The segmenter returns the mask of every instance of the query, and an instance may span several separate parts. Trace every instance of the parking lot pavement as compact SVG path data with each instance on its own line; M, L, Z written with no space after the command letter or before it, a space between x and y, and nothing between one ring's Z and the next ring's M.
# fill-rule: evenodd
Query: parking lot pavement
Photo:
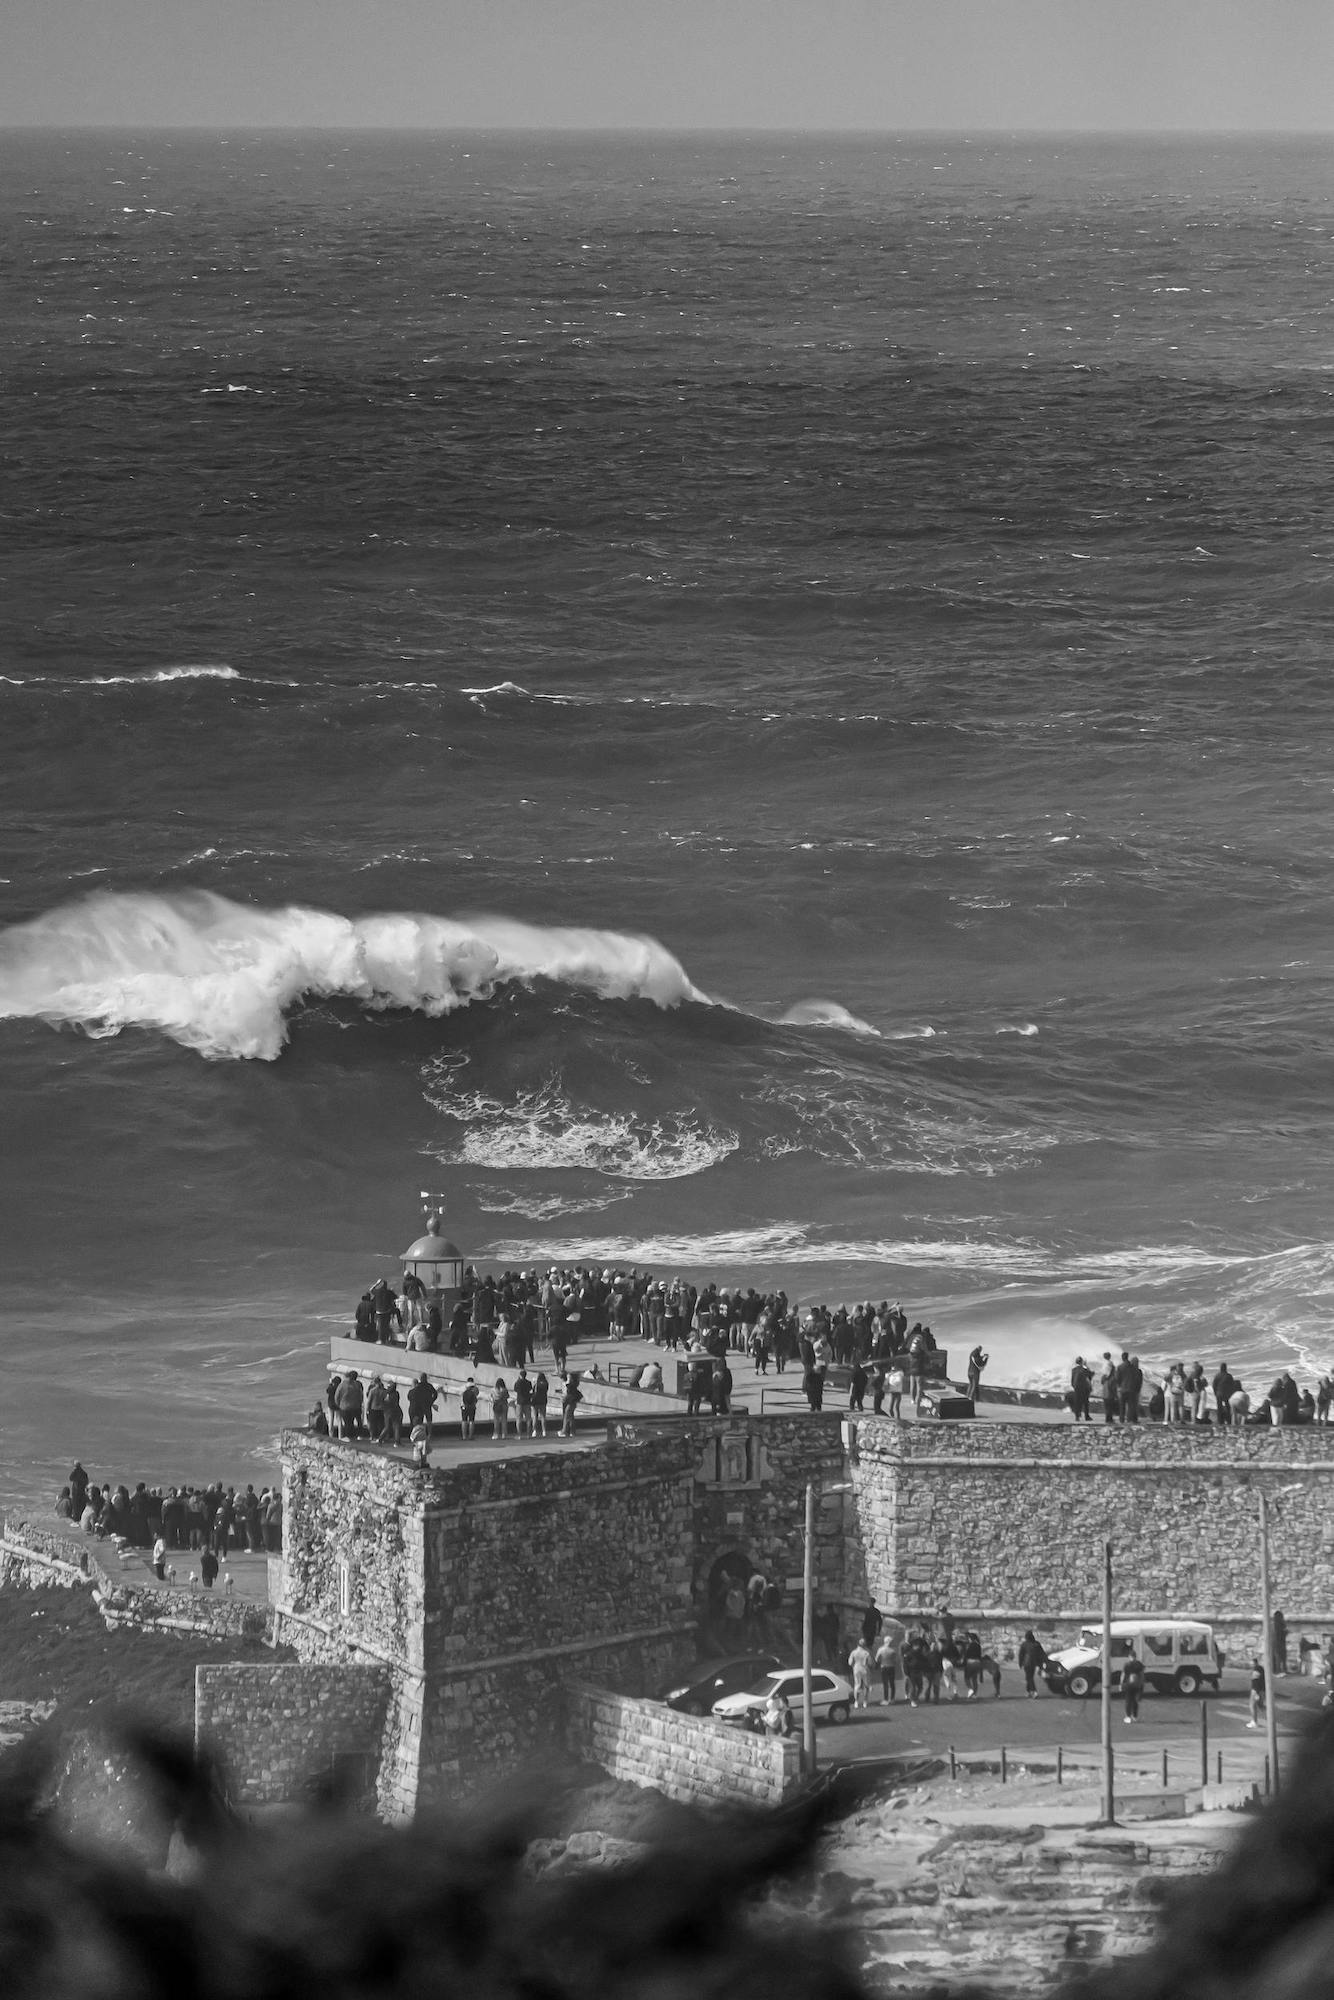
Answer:
M855 1713L848 1725L820 1725L819 1752L822 1762L947 1756L952 1745L960 1759L997 1760L1003 1744L1012 1758L1054 1762L1058 1744L1072 1767L1095 1763L1100 1754L1101 1702L1063 1698L1044 1691L1031 1701L1024 1695L1019 1675L1009 1672L999 1700L990 1695L911 1707L905 1700ZM1168 1750L1169 1772L1184 1782L1198 1782L1200 1771L1200 1712L1202 1701L1208 1715L1210 1777L1216 1775L1218 1753L1222 1751L1225 1776L1260 1777L1267 1744L1264 1729L1248 1730L1247 1672L1228 1669L1219 1691L1196 1699L1146 1693L1137 1724L1126 1723L1120 1698L1112 1699L1113 1737L1119 1762L1142 1764L1160 1772L1163 1749ZM1324 1684L1291 1676L1277 1682L1279 1739L1295 1752L1295 1736L1320 1710Z

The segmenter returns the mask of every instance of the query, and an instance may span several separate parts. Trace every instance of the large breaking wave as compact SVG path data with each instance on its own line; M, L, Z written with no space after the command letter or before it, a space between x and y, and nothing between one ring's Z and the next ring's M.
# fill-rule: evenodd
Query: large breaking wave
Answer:
M304 999L344 996L372 1009L401 1008L441 1017L508 984L545 979L607 998L641 998L663 1007L705 1000L675 958L651 937L595 929L542 927L493 916L453 919L426 914L390 913L354 918L299 905L267 910L201 891L182 894L100 893L0 932L0 1017L74 1025L95 1036L113 1035L131 1026L153 1029L207 1058L274 1060L287 1040L287 1011Z

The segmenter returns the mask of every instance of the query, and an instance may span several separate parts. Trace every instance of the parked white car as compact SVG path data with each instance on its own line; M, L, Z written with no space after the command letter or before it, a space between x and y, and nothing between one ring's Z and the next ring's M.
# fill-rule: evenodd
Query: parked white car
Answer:
M779 1689L788 1702L793 1726L800 1726L804 1716L803 1669L799 1666L769 1672L744 1691L727 1696L713 1704L712 1715L721 1722L759 1728L765 1706L772 1692ZM848 1721L853 1705L853 1687L848 1679L825 1668L816 1668L812 1676L812 1705L815 1719L837 1724Z
M1143 1664L1146 1684L1161 1692L1194 1696L1207 1681L1216 1691L1225 1658L1217 1646L1211 1626L1200 1621L1165 1618L1115 1619L1111 1625L1111 1686L1119 1688L1122 1664L1134 1654ZM1077 1697L1089 1696L1100 1688L1102 1676L1102 1626L1096 1623L1082 1628L1076 1644L1049 1655L1042 1673L1054 1692Z

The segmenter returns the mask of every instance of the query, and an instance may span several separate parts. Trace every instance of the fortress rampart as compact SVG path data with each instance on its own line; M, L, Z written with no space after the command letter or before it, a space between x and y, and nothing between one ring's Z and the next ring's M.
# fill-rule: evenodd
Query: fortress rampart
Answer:
M858 1424L852 1473L868 1582L882 1606L909 1617L947 1603L959 1618L988 1625L1003 1642L1027 1625L1066 1633L1098 1612L1103 1542L1113 1542L1118 1610L1123 1614L1173 1612L1212 1620L1229 1649L1257 1643L1260 1605L1258 1492L1270 1495L1270 1556L1273 1599L1294 1631L1334 1632L1334 1428L1317 1427L1222 1430L1208 1427L945 1424L908 1426L870 1418Z
M707 1744L683 1738L665 1709L651 1755L635 1760L636 1698L658 1693L690 1660L732 1581L759 1570L784 1586L795 1626L807 1481L817 1484L815 1567L820 1601L840 1607L848 1630L868 1593L901 1617L949 1607L1005 1654L1026 1625L1062 1641L1098 1612L1103 1540L1114 1542L1118 1610L1210 1618L1229 1652L1255 1646L1260 1617L1258 1490L1269 1493L1273 1597L1294 1632L1334 1632L1334 1432L1316 1428L1220 1431L996 1422L906 1424L824 1415L614 1424L605 1444L565 1452L529 1451L417 1472L403 1456L292 1434L284 1438L285 1539L273 1631L315 1675L240 1670L205 1693L233 1755L241 1796L266 1797L303 1763L264 1737L253 1757L246 1750L244 1673L258 1702L280 1705L288 1732L307 1738L305 1765L353 1756L360 1729L380 1812L392 1817L474 1788L563 1743L576 1724L629 1774L696 1787ZM763 1788L780 1779L751 1761L721 1760L728 1784ZM322 1698L323 1674L346 1664L362 1670L341 1705ZM600 1711L589 1687L629 1698L629 1705Z

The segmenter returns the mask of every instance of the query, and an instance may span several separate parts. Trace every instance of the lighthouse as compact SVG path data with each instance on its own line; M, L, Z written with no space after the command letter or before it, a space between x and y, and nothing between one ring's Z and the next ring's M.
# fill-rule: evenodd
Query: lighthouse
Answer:
M416 1239L401 1256L404 1276L415 1272L426 1293L432 1297L438 1292L442 1318L447 1328L451 1313L462 1292L464 1269L463 1255L458 1246L443 1235L443 1218L437 1209L427 1213L425 1233Z

